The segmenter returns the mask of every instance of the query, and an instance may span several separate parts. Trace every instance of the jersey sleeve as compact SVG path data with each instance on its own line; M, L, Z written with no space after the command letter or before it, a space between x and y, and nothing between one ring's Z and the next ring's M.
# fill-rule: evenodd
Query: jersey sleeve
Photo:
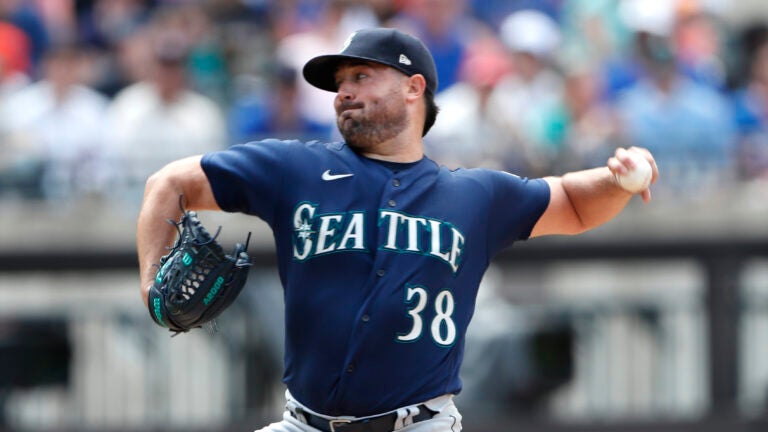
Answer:
M490 172L490 180L492 188L492 197L489 212L489 251L492 256L509 246L515 241L528 239L535 225L548 206L550 198L550 191L548 183L542 179L529 179L503 172Z
M237 212L258 216L269 224L272 224L277 207L286 194L287 182L299 153L297 149L303 144L298 142L273 140L267 140L232 146L226 150L207 153L202 158L201 165L211 185L216 202L224 211Z

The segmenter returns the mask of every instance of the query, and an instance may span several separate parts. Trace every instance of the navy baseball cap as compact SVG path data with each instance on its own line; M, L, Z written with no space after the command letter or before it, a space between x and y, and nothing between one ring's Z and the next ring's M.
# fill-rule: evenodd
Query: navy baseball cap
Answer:
M357 31L350 35L339 54L324 55L313 58L306 63L303 69L304 78L313 86L327 91L336 92L335 73L340 63L347 60L357 60L370 61L386 65L394 68L409 76L420 74L424 76L428 90L435 94L438 82L436 67L432 55L423 43L418 39L399 30L390 28L370 28Z

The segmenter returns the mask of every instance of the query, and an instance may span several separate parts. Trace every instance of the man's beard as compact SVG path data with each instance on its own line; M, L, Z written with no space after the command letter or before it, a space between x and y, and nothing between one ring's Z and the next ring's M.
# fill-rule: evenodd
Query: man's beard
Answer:
M344 110L348 108L363 108L363 105L352 102L342 103L337 120L337 126L346 143L355 149L360 150L369 149L400 134L407 126L409 121L404 106L396 107L394 101L390 99L368 115L366 115L365 110L350 112L344 116Z

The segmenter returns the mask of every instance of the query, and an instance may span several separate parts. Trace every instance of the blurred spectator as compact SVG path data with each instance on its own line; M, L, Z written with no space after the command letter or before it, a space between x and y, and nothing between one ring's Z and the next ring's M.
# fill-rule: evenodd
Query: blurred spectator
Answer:
M604 0L564 0L561 12L563 43L558 54L564 77L564 84L562 98L545 117L545 138L551 147L560 149L556 162L555 172L565 172L604 164L616 146L618 127L614 108L611 102L615 95L635 83L637 76L636 65L625 58L627 48L631 43L633 34L623 19L622 12L627 6L626 1Z
M0 20L13 24L25 33L29 41L30 70L26 70L36 79L36 68L49 44L49 37L48 32L37 10L31 2L20 0L0 0Z
M643 68L638 57L634 52L635 36L638 32L642 32L667 37L671 34L674 23L676 0L658 0L651 2L643 0L622 0L615 6L618 21L622 29L625 39L621 49L603 65L603 77L605 98L614 103L622 93L636 84L640 78Z
M725 83L725 64L722 55L723 41L722 26L717 15L720 11L713 1L699 0L659 0L652 2L641 0L623 0L615 7L619 20L623 23L622 44L616 54L606 64L605 84L607 97L614 99L622 92L633 85L640 79L645 67L635 55L635 35L640 32L668 38L675 55L675 59L680 73L702 84L723 91Z
M631 42L632 33L627 27L620 14L622 2L614 0L564 0L561 14L563 41L560 56L565 63L572 64L577 63L593 69L602 75L604 71L610 71L613 63L623 61L622 57ZM609 83L606 79L600 78L606 87Z
M724 44L720 24L712 9L707 9L701 1L693 0L680 0L675 11L675 21L671 36L673 41L677 59L684 72L700 83L719 89L723 89L726 83L725 63L722 57L721 50Z
M272 2L243 2L236 0L216 0L205 9L210 26L205 39L209 43L216 44L216 48L223 61L224 71L226 75L226 104L235 103L242 94L243 81L253 81L269 73L275 61L274 54L277 38L274 34L274 22L272 12Z
M326 127L313 122L303 116L300 109L297 85L298 79L296 70L290 67L278 65L272 82L263 86L258 80L244 78L240 85L239 97L233 102L230 112L230 128L233 141L238 143L267 138L314 140L320 140L328 137L329 133Z
M727 102L720 93L685 76L678 67L671 43L667 37L640 31L635 38L635 54L642 68L640 80L621 97L618 108L627 145L643 146L653 152L660 167L666 174L665 186L690 197L690 190L727 185L732 176L733 162L732 152L733 126Z
M545 115L561 102L563 86L562 78L552 65L553 56L560 43L560 32L555 22L545 14L534 10L524 10L513 13L503 21L500 31L500 38L510 52L514 71L501 79L491 95L489 101L512 143L511 151L507 169L519 175L531 177L544 175L551 172L551 166L560 149L551 146L546 137L549 133L546 129Z
M739 177L744 180L768 178L768 26L761 24L748 29L745 33L742 41L747 55L745 82L740 83L733 96L735 121L738 129L737 154L737 163Z
M732 53L722 50L731 30L724 23L724 0L515 0L305 0L277 1L209 0L197 2L152 0L0 0L0 104L44 74L43 84L51 80L38 61L52 43L75 42L97 55L76 60L88 74L77 81L114 99L109 116L116 121L102 150L128 156L135 162L124 165L131 183L142 182L145 174L161 164L137 160L157 154L159 160L268 136L337 139L331 94L308 86L299 74L305 61L318 52L338 51L351 31L378 25L394 26L422 37L434 54L440 75L437 101L443 110L426 141L430 156L449 166L492 166L530 177L600 164L613 146L635 144L659 149L662 167L680 181L709 169L725 175L736 151L738 172L742 180L766 175L768 160L762 57L756 43L748 55L751 67L732 94L733 105L723 107L724 69ZM17 154L0 162L7 174L9 165L25 166L32 188L45 195L40 165L19 163L21 156L36 154L43 161L47 151L17 152L8 150L30 140L4 140L0 145L3 155ZM641 33L664 39L672 58L666 73L656 41L638 52L635 36ZM700 159L681 162L687 149L695 147ZM199 130L171 125L187 123L175 118L179 111ZM733 128L725 119L735 119L739 142L732 141ZM180 54L156 54L172 45Z
M93 86L111 97L137 78L131 75L132 71L119 62L126 55L122 51L126 49L126 42L130 40L131 36L140 31L146 26L150 15L150 10L145 0L94 0L79 9L79 20L78 25L79 39L82 43L95 48L99 54L97 63L99 70Z
M498 29L504 18L513 13L522 10L533 9L546 14L554 19L558 19L563 7L562 3L568 0L516 0L512 1L508 0L469 0L470 8L472 13L475 17L492 26L493 28Z
M461 60L464 56L466 47L477 35L477 25L466 13L466 0L409 0L403 2L403 7L400 13L385 24L395 27L419 37L429 49L433 56L439 77L437 91L438 93L454 84L458 79L458 73Z
M188 66L191 87L216 101L219 105L224 106L228 101L227 87L229 78L227 74L227 69L225 55L219 39L214 31L214 26L209 17L201 6L194 4L177 7L174 14L169 14L169 24L173 23L179 33L183 33L187 39L190 47Z
M28 74L30 62L30 54L29 41L26 35L19 29L15 26L11 24L0 22L0 101L17 90L27 85L30 81Z
M504 168L504 158L515 156L508 155L509 145L505 129L497 123L498 117L493 114L488 103L491 92L500 79L511 71L511 62L504 51L504 47L494 38L485 38L469 46L461 65L459 74L460 80L436 96L436 102L440 109L440 113L434 126L424 140L430 157L449 168L470 167Z
M293 34L279 41L276 48L275 58L279 63L299 72L307 61L321 52L339 52L350 33L361 28L376 26L375 18L373 14L368 15L369 20L363 20L356 22L354 28L349 28L342 24L349 23L345 18L350 10L351 3L347 0L329 0L321 10L314 26L308 30ZM312 129L325 129L328 137L335 131L335 114L332 108L334 97L333 93L320 90L308 84L301 76L297 74L297 91L299 115L313 124Z
M555 172L565 172L603 165L613 153L618 143L618 126L614 108L602 99L603 89L600 74L587 64L570 65L565 72L563 96L562 101L545 114L545 125L544 129L547 133L544 138L550 147L560 149L554 163Z
M79 28L81 42L94 46L106 49L114 48L120 41L138 31L147 21L150 14L147 0L95 0L88 2L89 6L83 6L80 11Z
M68 44L70 45L79 43L79 39L76 7L75 6L77 0L36 0L34 3L37 12L45 28L50 41L58 45Z
M134 187L142 187L147 177L165 164L175 159L225 147L227 143L226 127L221 110L212 100L191 90L188 85L186 70L189 48L183 41L171 37L158 39L137 35L135 41L139 46L148 45L137 51L152 54L145 60L148 67L146 78L126 88L116 95L108 110L108 133L107 140L111 160L116 163L129 194L135 193Z
M192 89L214 100L222 107L228 102L227 88L228 80L226 63L220 41L215 33L210 19L201 5L194 3L182 3L164 6L154 9L148 23L147 30L152 33L150 37L162 40L172 39L187 49L186 63L188 86ZM138 77L134 72L129 77ZM143 79L139 71L138 78Z
M47 52L43 64L43 79L15 93L0 104L0 134L4 136L2 150L5 163L4 177L6 185L29 197L44 197L50 199L68 198L97 190L100 177L100 168L97 164L99 151L102 145L102 126L107 100L104 96L81 84L84 76L84 54L80 49L72 47L58 47Z
M395 16L398 12L398 2L390 0L363 0L364 3L374 15L376 20L381 23L387 22Z

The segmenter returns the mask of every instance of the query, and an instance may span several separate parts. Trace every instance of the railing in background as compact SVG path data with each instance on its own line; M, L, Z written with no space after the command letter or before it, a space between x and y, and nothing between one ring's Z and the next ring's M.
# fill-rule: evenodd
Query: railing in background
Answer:
M266 401L274 399L270 391L277 391L269 381L260 380L261 373L280 374L276 369L277 356L267 349L260 328L243 308L243 301L231 308L226 319L217 322L219 328L213 332L199 330L176 337L147 320L147 311L141 306L134 272L122 270L95 270L88 272L78 271L1 274L0 279L0 339L8 349L2 352L30 356L15 363L22 369L0 371L1 376L28 376L54 369L66 369L65 376L57 382L2 392L5 407L3 419L15 430L43 430L62 427L73 430L217 429L237 418L262 415L259 407L270 408ZM33 323L63 322L63 333L69 346L70 357L58 362L46 361L42 369L33 351L17 348L31 342L9 337Z
M473 352L491 357L478 341L477 334L491 334L481 297L469 340L466 379L465 429L476 431L506 430L567 431L589 430L612 431L754 430L762 421L768 385L768 352L761 343L768 328L768 272L764 258L768 255L768 242L758 241L613 243L540 241L516 246L498 257L483 292L508 296L508 304L519 313L509 321L534 328L543 318L561 317L573 331L573 378L538 401L530 412L522 413L504 401L492 414L475 409L471 399ZM134 253L92 253L84 257L51 254L34 260L34 254L0 256L0 316L5 324L33 319L64 318L72 350L69 385L5 393L5 417L10 427L27 430L251 430L280 415L279 354L281 347L281 299L270 253L255 257L259 266L249 288L220 323L222 330L212 335L202 331L173 338L150 321L138 298ZM497 331L494 346L504 346L505 332Z

